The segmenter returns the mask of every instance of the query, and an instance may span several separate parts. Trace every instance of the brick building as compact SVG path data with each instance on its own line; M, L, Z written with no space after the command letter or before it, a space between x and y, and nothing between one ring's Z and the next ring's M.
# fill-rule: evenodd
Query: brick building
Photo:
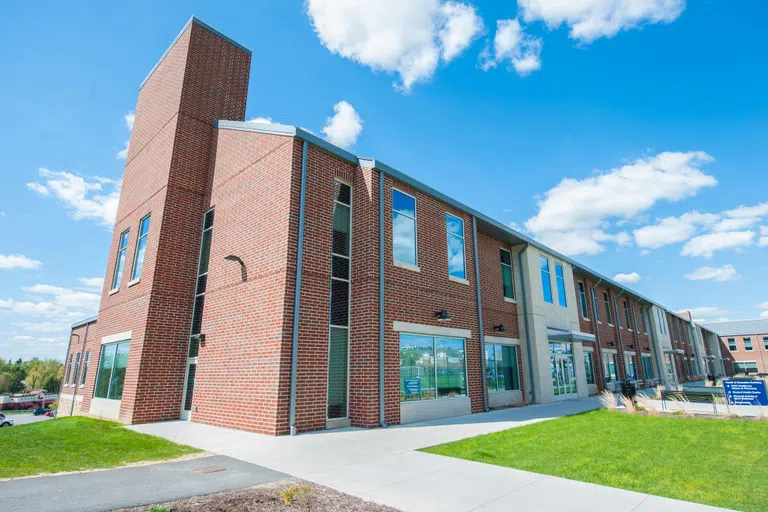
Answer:
M693 324L629 289L375 159L359 157L295 126L244 122L251 52L193 17L141 86L98 320L75 324L67 360L87 361L65 381L61 403L78 412L134 423L180 419L277 435L349 425L371 427L480 412L486 409L588 396L628 379L646 385L701 379L704 353L692 335ZM680 359L695 358L688 373Z
M716 336L719 343L726 369L727 375L742 374L755 374L768 375L768 319L753 319L751 320L743 320L703 323L702 327L708 330Z

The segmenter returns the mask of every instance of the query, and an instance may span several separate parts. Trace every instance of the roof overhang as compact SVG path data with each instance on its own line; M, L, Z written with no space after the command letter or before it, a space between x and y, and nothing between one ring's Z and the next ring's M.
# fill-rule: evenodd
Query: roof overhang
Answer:
M595 336L591 334L578 331L562 330L548 327L547 332L549 340L562 341L578 341L595 342Z

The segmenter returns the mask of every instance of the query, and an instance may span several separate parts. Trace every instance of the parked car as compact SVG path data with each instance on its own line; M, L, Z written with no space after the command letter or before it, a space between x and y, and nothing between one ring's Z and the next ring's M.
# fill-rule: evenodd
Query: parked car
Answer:
M56 410L50 410L46 412L45 415L47 417L55 418L56 416Z
M35 416L37 416L44 415L50 411L51 411L51 409L43 408L38 408L34 410L33 410L32 414Z
M0 419L0 427L9 427L14 425L14 421L10 419L8 419L3 415L2 419Z

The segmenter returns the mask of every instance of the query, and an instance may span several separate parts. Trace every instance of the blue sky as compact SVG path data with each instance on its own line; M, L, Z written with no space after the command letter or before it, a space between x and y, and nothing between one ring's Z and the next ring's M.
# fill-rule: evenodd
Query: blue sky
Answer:
M307 128L364 156L375 157L494 217L527 232L609 276L626 273L631 287L674 310L694 308L694 317L709 319L768 316L768 172L768 102L764 61L768 47L761 22L768 14L766 2L653 0L497 1L391 0L385 8L335 0L287 1L275 2L83 2L74 6L57 2L3 4L0 14L0 110L6 118L0 127L0 357L63 357L70 323L97 310L124 161L119 156L130 136L128 119L135 106L139 84L192 14L253 50L247 119L262 117Z

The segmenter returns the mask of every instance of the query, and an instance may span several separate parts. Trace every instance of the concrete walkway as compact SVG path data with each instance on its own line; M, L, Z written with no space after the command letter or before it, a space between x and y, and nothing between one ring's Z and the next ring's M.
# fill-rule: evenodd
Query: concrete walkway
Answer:
M133 426L128 428L232 457L314 482L373 501L407 511L506 511L511 510L628 511L701 511L718 509L643 494L507 468L414 451L421 448L516 427L598 408L597 399L590 398L504 410L380 429L340 429L293 436L274 437L179 421Z
M108 470L44 477L0 481L0 511L30 510L36 512L97 512L160 503L185 498L245 488L285 479L287 475L224 456L217 455L173 462L153 464Z

